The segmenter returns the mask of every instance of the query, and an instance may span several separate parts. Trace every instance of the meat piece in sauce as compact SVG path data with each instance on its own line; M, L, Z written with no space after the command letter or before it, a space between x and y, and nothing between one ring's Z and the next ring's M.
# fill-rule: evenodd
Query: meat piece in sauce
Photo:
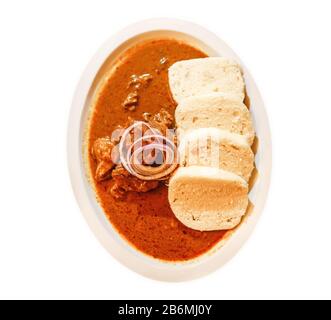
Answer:
M126 193L131 191L136 192L147 192L154 189L158 187L160 181L149 181L141 180L136 177L132 175L122 166L118 165L112 172L112 177L115 183L110 191L113 197L117 199L123 199Z
M107 179L111 177L111 171L115 165L112 160L112 152L115 145L109 136L96 139L94 143L91 151L92 155L97 162L97 168L95 174L95 179L99 182Z
M136 89L140 89L142 86L147 87L153 78L154 77L150 74L146 73L139 76L135 75L135 74L131 76L128 85L129 88L132 87Z
M143 87L147 87L153 78L154 77L150 74L146 73L147 74L137 75L132 75L128 84L128 88L133 88L133 91L129 92L124 102L123 101L123 106L125 110L134 111L138 105L139 101L139 90Z
M161 108L159 112L153 115L147 112L143 113L143 117L144 121L148 123L152 128L158 130L160 134L164 135L165 137L167 134L167 129L169 129L172 127L174 120L173 116L167 111L163 108ZM125 129L132 125L135 121L132 117L128 117L128 119L125 125ZM145 134L147 129L148 129L145 125L140 128L142 129L139 134L139 132L135 133L139 136L140 136ZM138 128L134 129L138 131ZM132 135L131 134L133 140L133 133Z
M136 107L138 103L139 96L137 91L132 91L134 92L130 92L127 97L123 103L124 108L127 110L131 111L135 110Z
M119 165L115 166L112 158L119 142L118 136L115 140L108 137L104 137L96 140L93 145L92 152L93 157L97 160L97 168L95 174L95 178L98 182L113 178L115 183L110 191L114 198L119 199L123 199L126 193L131 191L136 192L147 192L158 187L159 181L154 180L152 181L141 180L129 173L123 166ZM166 135L166 131L173 125L173 117L164 109L162 109L154 115L148 115L144 115L145 120L149 123L151 127L158 130L161 134ZM134 119L129 116L125 127L128 127L134 123Z
M161 134L166 135L168 129L172 127L174 119L172 115L163 108L161 108L159 112L152 116L145 115L145 120L149 123L151 127L157 129Z
M98 182L106 180L110 178L111 178L111 170L113 169L114 165L113 163L105 162L101 161L103 162L98 163L95 174L95 177Z

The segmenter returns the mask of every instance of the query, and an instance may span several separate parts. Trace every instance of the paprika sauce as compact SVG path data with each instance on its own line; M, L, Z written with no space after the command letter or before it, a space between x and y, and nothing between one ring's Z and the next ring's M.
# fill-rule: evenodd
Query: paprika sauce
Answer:
M88 149L91 150L95 141L100 138L111 135L118 125L124 125L129 117L138 120L144 120L144 114L156 114L162 109L167 111L170 115L174 115L176 104L172 98L168 83L168 69L173 63L182 60L206 57L205 53L183 42L171 39L158 39L140 43L132 47L125 52L121 60L100 90L94 103L89 125L88 140ZM108 219L116 229L129 243L140 251L155 258L171 261L180 261L192 259L206 252L210 249L224 237L227 231L213 231L203 232L194 230L185 226L176 219L168 203L168 187L162 182L157 187L147 192L128 192L125 199L116 199L110 191L114 183L113 179L97 180L94 175L97 168L97 164L92 152L88 152L88 162L92 176L92 181L98 199Z

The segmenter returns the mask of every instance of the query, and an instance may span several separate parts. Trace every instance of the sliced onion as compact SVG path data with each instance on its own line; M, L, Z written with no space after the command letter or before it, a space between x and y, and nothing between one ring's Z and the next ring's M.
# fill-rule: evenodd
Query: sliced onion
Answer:
M151 127L148 123L141 121L137 121L125 130L120 141L119 146L120 159L123 166L128 172L142 180L165 180L176 168L178 164L178 155L176 145L168 138L159 134L159 131ZM163 163L155 167L141 162L138 157L143 158L145 152L154 150L162 153L163 159ZM147 127L150 130L151 134L145 135L132 142L127 151L123 150L127 139L130 135L132 130L139 127L143 130L143 126ZM148 140L152 140L149 144L145 145L142 144Z

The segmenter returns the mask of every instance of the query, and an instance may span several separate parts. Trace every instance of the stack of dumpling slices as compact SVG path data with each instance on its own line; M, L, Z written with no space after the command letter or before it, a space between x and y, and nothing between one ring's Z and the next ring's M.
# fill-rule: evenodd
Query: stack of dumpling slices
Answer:
M181 61L174 64L169 68L169 83L172 94L178 104L175 114L179 143L180 166L170 180L169 185L169 201L172 209L177 218L186 226L193 229L204 231L232 229L239 224L248 207L248 182L254 167L254 154L251 148L255 135L254 128L250 112L243 101L245 97L245 85L240 66L233 60L221 57L206 58Z

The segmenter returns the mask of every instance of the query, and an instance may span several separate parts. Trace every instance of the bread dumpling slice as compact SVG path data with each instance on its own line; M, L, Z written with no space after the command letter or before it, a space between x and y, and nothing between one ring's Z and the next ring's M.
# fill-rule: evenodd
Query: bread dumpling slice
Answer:
M200 96L184 99L177 107L175 113L175 118L178 130L179 137L193 129L213 127L229 131L236 134L243 135L247 140L250 145L254 142L255 132L251 115L249 111L243 102L237 100L221 94L210 94L208 95Z
M197 166L192 166L188 167L180 167L170 180L168 196L170 205L176 217L180 221L186 226L193 229L202 231L223 230L231 229L238 225L245 213L248 206L248 186L245 180L235 174L217 168Z
M254 154L247 141L243 136L219 129L215 128L201 128L190 131L191 132L184 136L179 145L180 163L184 166L190 166L194 165L215 167L232 172L240 176L247 181L248 181L254 168Z
M222 57L210 57L206 58L203 58L179 61L175 63L170 67L168 72L169 78L169 84L173 97L177 103L181 102L185 98L207 94L215 92L232 95L238 100L243 101L245 96L245 84L239 64L234 60Z

